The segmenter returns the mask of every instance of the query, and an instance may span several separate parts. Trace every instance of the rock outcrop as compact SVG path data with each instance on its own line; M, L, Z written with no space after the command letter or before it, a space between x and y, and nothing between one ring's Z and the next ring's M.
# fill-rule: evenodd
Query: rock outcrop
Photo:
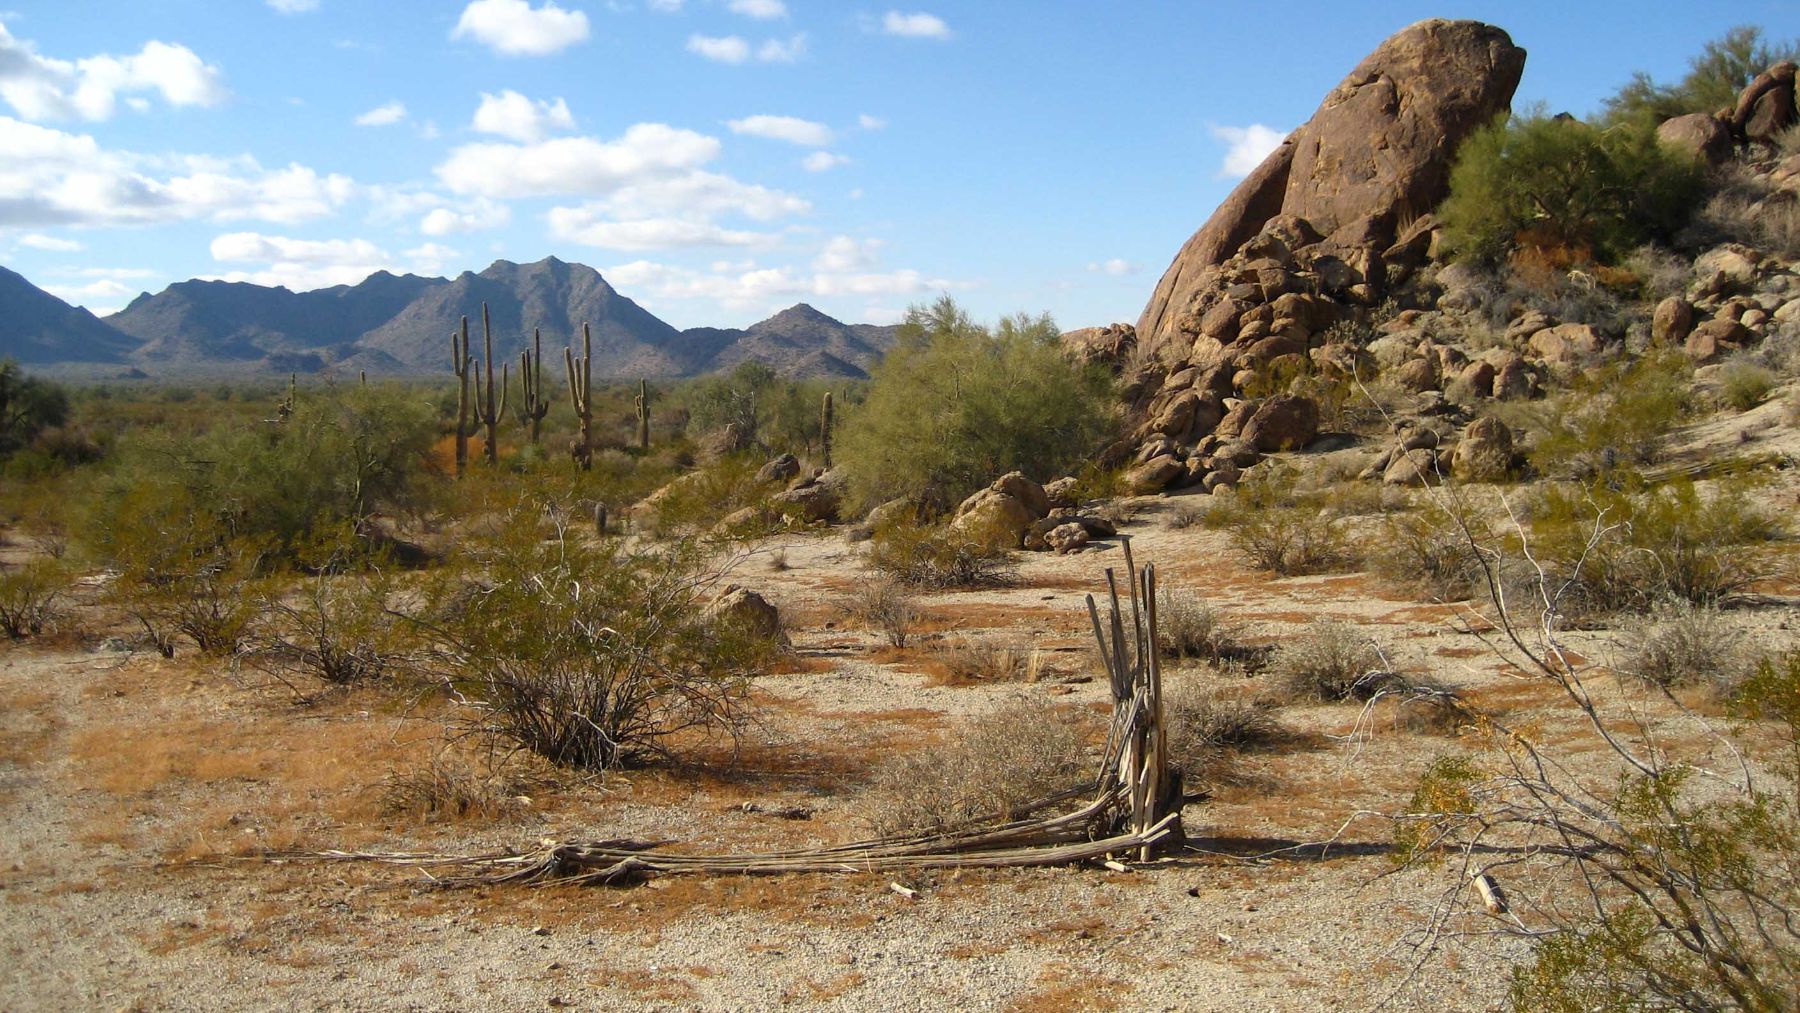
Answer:
M1452 156L1463 139L1508 107L1523 70L1525 54L1501 29L1476 22L1432 19L1409 26L1383 43L1328 95L1317 111L1233 191L1175 258L1137 324L1136 339L1159 353L1189 331L1181 325L1210 279L1206 274L1281 215L1303 220L1312 235L1344 254L1349 267L1364 250L1384 250L1396 242L1396 229L1433 209L1446 196Z

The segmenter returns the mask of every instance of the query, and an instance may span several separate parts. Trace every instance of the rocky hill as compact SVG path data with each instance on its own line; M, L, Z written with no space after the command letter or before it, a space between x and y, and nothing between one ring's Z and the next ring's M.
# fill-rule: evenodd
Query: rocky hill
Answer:
M9 358L27 365L68 362L93 363L124 362L136 343L105 323L83 308L74 307L38 288L17 273L0 266L0 358Z
M844 324L802 303L746 329L695 328L680 332L617 291L594 268L550 258L528 265L499 260L485 270L448 279L379 272L359 283L303 292L244 283L191 280L142 296L103 321L36 288L17 274L0 268L0 354L32 365L83 362L136 364L154 372L233 371L314 372L330 368L393 374L436 373L448 356L447 337L467 316L477 336L485 303L499 356L514 357L537 328L551 347L578 343L584 322L591 328L598 376L693 376L756 359L789 376L862 377L892 342L894 328Z

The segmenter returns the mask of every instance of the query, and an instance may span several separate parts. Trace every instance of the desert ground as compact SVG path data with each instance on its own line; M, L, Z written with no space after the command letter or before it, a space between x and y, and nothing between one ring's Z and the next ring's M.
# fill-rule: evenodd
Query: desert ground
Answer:
M1048 700L1103 736L1109 697L1091 662L1085 600L1123 560L1116 538L1075 554L1025 553L1010 588L926 594L921 632L901 651L842 613L844 595L870 576L859 545L828 529L756 543L730 577L778 604L793 648L781 671L755 680L756 721L736 750L683 767L580 777L518 765L503 794L459 816L410 814L392 804L393 786L455 753L454 706L441 695L356 690L301 700L247 666L151 651L122 619L88 603L60 636L0 647L0 948L0 1005L12 1010L375 1009L936 1010L1503 1009L1509 968L1529 954L1528 942L1474 904L1440 920L1447 898L1467 897L1467 866L1455 854L1402 867L1393 857L1391 821L1433 757L1486 749L1477 735L1352 702L1282 706L1278 744L1233 755L1184 811L1186 845L1123 873L1094 866L891 875L669 876L628 887L439 886L418 868L269 856L332 850L466 854L532 848L545 841L639 836L695 852L750 851L866 838L869 781L885 757L934 747L966 720L1022 695ZM1489 648L1472 603L1429 603L1359 572L1278 579L1249 568L1223 536L1182 516L1207 497L1173 495L1115 503L1138 561L1155 563L1164 583L1198 593L1255 644L1284 644L1321 619L1344 620L1381 646L1395 669L1429 675L1454 688L1473 709L1534 730L1570 763L1605 760L1561 697ZM1619 635L1599 629L1567 633L1605 707L1663 722L1688 719L1674 703L1605 671ZM1033 680L955 679L932 660L945 643L974 636L1034 651ZM1781 603L1789 583L1773 579L1761 608L1727 613L1765 650L1792 648L1799 609ZM1167 678L1248 693L1263 676L1186 664ZM1792 502L1796 483L1785 472L1765 494ZM1689 452L1732 434L1688 430ZM1531 891L1528 862L1501 885ZM4 551L19 557L33 550L18 537Z

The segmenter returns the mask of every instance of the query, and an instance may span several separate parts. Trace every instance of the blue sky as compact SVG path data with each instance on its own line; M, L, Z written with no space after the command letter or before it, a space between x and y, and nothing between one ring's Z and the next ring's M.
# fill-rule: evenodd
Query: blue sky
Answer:
M742 326L801 300L848 321L890 322L909 305L948 290L979 317L1049 310L1065 328L1134 319L1173 253L1249 167L1385 36L1422 17L1471 17L1502 25L1530 54L1517 101L1587 114L1635 70L1674 80L1703 43L1736 24L1760 24L1774 38L1800 37L1800 1L1244 3L923 0L897 7L813 0L161 0L15 2L0 18L0 262L69 300L103 313L185 277L226 277L301 289L356 281L377 269L444 275L552 255L597 266L621 291L677 326Z

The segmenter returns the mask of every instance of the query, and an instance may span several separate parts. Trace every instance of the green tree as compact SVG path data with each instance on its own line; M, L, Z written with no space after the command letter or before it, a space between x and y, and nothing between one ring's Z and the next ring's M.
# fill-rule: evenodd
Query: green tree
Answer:
M1578 260L1591 258L1610 263L1646 241L1670 239L1686 220L1705 180L1697 160L1660 144L1649 121L1635 121L1602 128L1571 119L1548 117L1540 110L1521 116L1502 118L1476 132L1460 149L1451 176L1451 193L1439 210L1451 247L1460 258L1496 262L1521 245L1556 251Z
M41 430L64 424L69 410L69 396L62 387L44 380L26 375L14 361L0 359L0 454L9 453L27 445Z
M946 295L931 305L909 309L895 346L875 369L865 402L845 414L835 456L847 474L853 494L867 504L905 495L932 507L945 508L1000 474L1017 469L1040 481L1068 472L1093 450L1113 427L1115 414L1110 381L1103 371L1074 364L1059 350L1057 325L1046 315L1007 317L992 329L977 324Z
M1709 41L1690 63L1689 73L1675 85L1658 84L1647 74L1639 72L1603 105L1602 120L1609 125L1632 121L1647 121L1653 125L1671 117L1696 112L1713 112L1733 105L1739 93L1760 73L1778 62L1800 58L1800 39L1772 44L1764 40L1760 27L1744 25L1731 28L1722 38Z

